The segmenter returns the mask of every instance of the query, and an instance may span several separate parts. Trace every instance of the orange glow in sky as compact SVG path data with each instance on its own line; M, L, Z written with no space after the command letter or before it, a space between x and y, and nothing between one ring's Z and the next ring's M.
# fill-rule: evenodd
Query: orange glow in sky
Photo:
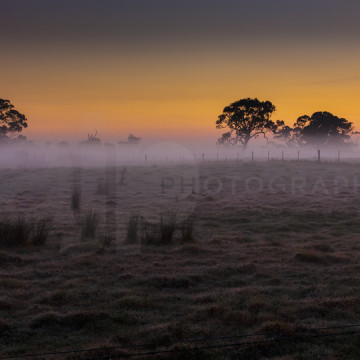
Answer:
M130 132L142 137L203 137L216 140L222 132L214 127L217 117L229 103L245 97L255 97L273 102L278 109L272 118L283 120L289 125L293 124L299 116L317 111L328 111L352 121L360 129L360 72L358 64L360 50L351 43L339 41L334 43L317 39L311 42L281 41L274 38L263 42L257 38L247 46L229 46L220 42L204 46L156 46L155 40L142 51L140 47L130 51L111 46L99 48L87 45L81 48L58 46L39 44L15 47L8 52L1 53L1 98L9 99L17 109L27 115L29 128L23 133L31 138L82 138L96 127L101 138L124 139Z

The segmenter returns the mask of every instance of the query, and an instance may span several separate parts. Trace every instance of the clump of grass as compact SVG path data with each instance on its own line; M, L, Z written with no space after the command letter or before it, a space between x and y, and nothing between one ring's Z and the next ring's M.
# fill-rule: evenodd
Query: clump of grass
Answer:
M16 218L4 217L0 221L0 246L9 247L17 247L29 245L41 246L45 245L49 234L52 229L52 218L46 217L31 220L23 215L18 215Z
M36 246L41 246L45 245L50 232L52 230L53 226L52 219L49 217L44 217L37 220L39 221L34 222L32 232L31 239L31 243Z
M175 231L176 233L178 227L177 220L177 216L176 212L162 212L159 221L154 223L143 223L142 225L140 238L142 244L149 245L153 244L160 245L165 245L170 244L173 242ZM127 243L137 243L139 226L141 217L137 214L132 214L129 220L127 231ZM193 217L188 217L182 224L180 228L181 232L181 241L185 243L193 241L193 234L194 224Z
M181 228L181 242L186 243L195 241L194 240L193 232L194 230L194 218L191 216L189 216L182 224L180 230Z
M125 242L128 244L135 244L139 242L139 235L140 215L138 212L130 214L130 215L127 226L127 230L126 233L127 233Z
M165 213L165 212L161 214L160 219L160 242L163 244L167 244L171 243L176 229L176 213Z
M81 201L81 190L78 188L74 188L72 192L71 199L71 209L74 210L78 210L80 209Z
M141 234L141 243L145 245L149 245L158 244L160 243L160 233L158 224L145 223L143 226Z
M14 219L7 217L3 217L0 221L0 245L7 247L16 247L23 246L27 244L30 238L32 231L32 223L25 216L19 215Z
M100 221L100 216L97 212L93 210L89 210L85 215L85 217L82 222L81 225L81 237L82 239L87 238L95 238L96 232L97 229Z

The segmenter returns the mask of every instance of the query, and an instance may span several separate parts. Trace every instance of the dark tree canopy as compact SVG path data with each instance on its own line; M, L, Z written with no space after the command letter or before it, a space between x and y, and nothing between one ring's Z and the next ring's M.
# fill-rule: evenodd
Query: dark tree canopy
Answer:
M300 145L300 129L296 126L293 128L287 125L285 125L284 121L279 121L278 119L277 123L277 127L275 132L274 133L274 138L283 141L287 146L291 147Z
M136 137L135 135L131 134L129 134L128 137L127 141L119 141L119 144L122 145L135 145L140 143L141 139L140 137Z
M218 141L219 144L230 144L234 145L239 143L245 148L250 140L259 136L262 135L267 139L266 134L268 132L274 132L278 126L274 122L270 120L272 114L276 108L270 101L265 101L263 102L257 99L246 98L235 102L224 108L223 113L218 118L216 122L217 129L228 128L228 132L224 133Z
M11 104L9 100L0 99L0 139L12 138L15 134L21 132L23 128L27 128L27 118L22 114L16 110L15 110L13 105Z
M313 146L320 146L343 145L348 143L353 133L353 124L344 118L340 118L328 112L315 112L311 117L306 115L299 117L294 125L294 131L299 134L299 140L301 144Z

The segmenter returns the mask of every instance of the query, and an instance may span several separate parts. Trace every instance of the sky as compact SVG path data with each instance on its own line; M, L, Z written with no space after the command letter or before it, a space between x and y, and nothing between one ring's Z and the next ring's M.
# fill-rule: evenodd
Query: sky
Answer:
M226 105L241 98L254 97L273 102L277 109L273 117L292 125L299 116L317 111L328 111L352 121L360 129L360 46L360 2L355 0L102 0L0 0L0 32L1 36L0 65L0 98L9 99L19 111L26 114L29 126L23 134L33 139L85 139L88 133L97 129L100 138L123 140L130 132L143 138L204 138L216 140L222 133L215 126L216 119Z

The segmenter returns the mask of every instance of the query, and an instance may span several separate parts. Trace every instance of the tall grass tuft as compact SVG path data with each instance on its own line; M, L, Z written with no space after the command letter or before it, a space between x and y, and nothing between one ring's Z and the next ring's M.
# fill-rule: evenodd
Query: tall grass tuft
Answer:
M191 216L189 216L181 225L181 229L180 227L181 233L181 242L186 243L195 241L194 240L193 232L194 230L194 218Z
M71 209L74 210L78 210L80 209L81 201L81 190L78 188L74 188L72 192L71 199Z
M3 217L0 221L0 245L7 247L14 247L23 246L27 244L30 238L32 231L32 225L30 221L25 216L19 215L14 219L7 217Z
M141 243L145 245L152 245L159 244L161 238L158 224L144 223L142 228L141 237Z
M160 240L161 244L170 244L172 241L176 228L176 213L167 213L163 212L160 217Z
M87 238L95 238L96 232L97 229L100 222L100 216L97 212L93 210L88 210L90 211L87 211L84 218L81 223L81 237L82 239Z
M139 241L139 234L140 218L141 220L140 214L138 212L130 214L130 215L127 226L127 230L126 233L127 233L125 242L128 244L137 244Z
M37 246L41 246L45 245L50 232L51 231L53 227L53 223L51 218L49 217L44 217L34 222L32 231L31 240L31 244Z
M23 215L19 215L15 218L5 217L5 216L0 219L0 247L17 247L29 245L41 246L46 244L47 239L52 228L52 220L48 217L32 220Z

